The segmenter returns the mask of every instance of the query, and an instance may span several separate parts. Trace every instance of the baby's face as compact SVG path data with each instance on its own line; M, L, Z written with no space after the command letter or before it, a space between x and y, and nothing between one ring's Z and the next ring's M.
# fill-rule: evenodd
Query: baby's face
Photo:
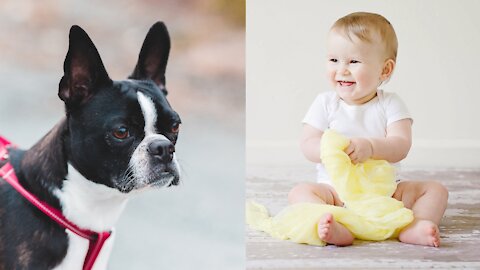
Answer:
M365 103L375 97L376 91L382 80L382 72L386 60L383 47L379 37L375 36L370 43L362 41L355 37L353 42L345 36L339 33L335 30L331 30L328 37L327 52L327 78L337 93L347 104L356 105Z

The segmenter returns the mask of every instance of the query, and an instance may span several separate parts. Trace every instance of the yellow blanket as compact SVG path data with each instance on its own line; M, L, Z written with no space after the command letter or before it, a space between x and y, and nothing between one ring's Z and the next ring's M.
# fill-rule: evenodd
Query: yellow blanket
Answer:
M300 203L288 206L272 218L265 207L254 202L246 202L246 221L252 228L268 233L273 237L281 239L288 239L294 242L322 246L326 244L317 236L317 224L321 216L327 213L332 213L336 221L344 225L357 239L370 240L384 240L390 238L397 237L399 232L413 220L413 214L411 210L404 208L403 203L391 198L396 188L394 169L388 162L381 160L374 160L370 159L363 163L352 164L347 154L343 151L349 144L349 139L331 130L326 130L323 135L321 145L321 156L322 162L331 178L334 186L340 198L345 204L347 208L311 203Z

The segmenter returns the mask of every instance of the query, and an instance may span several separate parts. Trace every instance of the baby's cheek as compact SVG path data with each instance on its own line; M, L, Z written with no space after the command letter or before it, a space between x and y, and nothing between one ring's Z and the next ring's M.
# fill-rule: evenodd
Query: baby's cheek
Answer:
M335 76L336 74L334 70L331 70L327 69L326 78L332 86L335 86L336 84Z
M376 76L373 76L373 74L367 71L361 71L357 73L357 82L358 82L365 86L372 87L376 87L377 85L378 80Z

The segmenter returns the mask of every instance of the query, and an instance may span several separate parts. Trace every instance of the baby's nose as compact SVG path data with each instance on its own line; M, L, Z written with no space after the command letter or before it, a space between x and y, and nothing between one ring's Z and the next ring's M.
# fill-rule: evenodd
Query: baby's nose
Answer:
M346 74L350 74L350 72L348 66L349 65L343 64L341 66L340 64L339 71L338 69L339 74L343 75Z

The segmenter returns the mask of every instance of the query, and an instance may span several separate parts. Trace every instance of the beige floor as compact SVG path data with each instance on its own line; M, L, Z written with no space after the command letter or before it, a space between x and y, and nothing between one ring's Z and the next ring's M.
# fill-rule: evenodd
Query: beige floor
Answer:
M247 225L246 236L247 269L344 269L353 268L357 269L374 268L380 269L405 268L413 269L430 268L451 268L480 269L480 170L410 170L406 175L412 179L434 179L440 181L449 189L450 195L448 207L440 227L442 246L438 248L427 247L404 244L394 240L380 242L356 241L353 246L340 248L335 246L317 247L305 245L274 239L264 233L252 230ZM267 206L273 215L287 205L286 197L290 188L300 181L308 181L314 179L314 171L296 165L288 166L257 166L249 164L247 173L246 194L247 200L252 199Z

